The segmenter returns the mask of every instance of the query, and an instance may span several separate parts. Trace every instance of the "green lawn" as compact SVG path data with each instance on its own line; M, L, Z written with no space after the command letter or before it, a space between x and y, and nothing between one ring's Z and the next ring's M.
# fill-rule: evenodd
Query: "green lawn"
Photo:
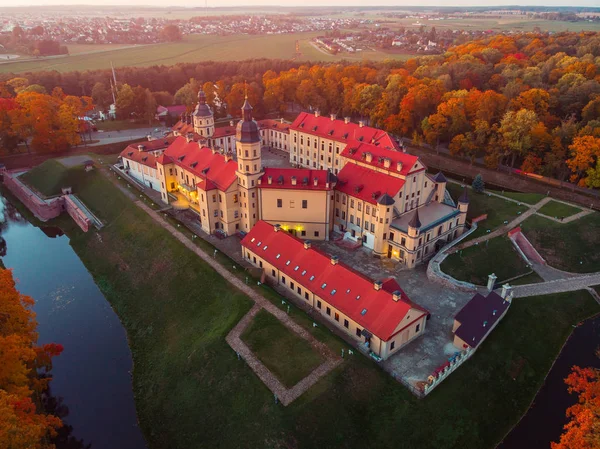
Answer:
M537 215L530 216L521 226L526 236L550 266L566 271L584 273L600 271L600 213L595 212L568 223L559 223Z
M489 191L521 202L531 205L534 205L546 197L546 195L537 193L510 192L502 191L491 190Z
M311 347L310 343L290 330L271 314L264 310L260 310L242 334L241 338L260 360L286 387L291 388L310 373L324 361L318 352Z
M21 181L28 185L42 194L46 196L56 195L61 193L61 188L68 185L68 178L70 174L65 166L56 160L52 159L46 161L42 164L25 173L20 176Z
M227 333L251 307L251 301L228 284L215 272L139 209L97 170L84 179L94 188L80 186L79 197L108 224L101 231L84 234L65 215L56 221L68 234L72 245L121 319L127 331L134 360L133 385L140 425L151 449L205 447L234 448L244 447L259 448L387 448L396 447L426 449L491 449L518 420L539 388L558 351L572 330L572 325L597 312L599 308L587 291L515 300L507 316L472 358L425 399L418 400L370 360L358 354L353 355L288 407L275 404L271 393L224 341ZM323 326L318 326L314 335L336 349L345 345ZM312 331L312 319L292 309L292 317ZM273 300L275 293L267 288L255 286Z
M582 211L580 208L563 203L557 201L551 200L542 207L538 212L545 215L552 217L559 218L565 218L580 212Z
M514 248L508 237L497 237L467 248L452 254L445 259L441 266L443 271L456 279L469 282L478 285L487 285L489 273L496 273L498 283L522 274L528 273L530 269Z
M487 230L494 230L504 224L504 221L510 221L518 217L518 212L525 212L529 208L525 205L519 205L511 201L504 200L500 198L483 194L475 193L469 188L469 206L467 214L467 220L469 221L476 217L485 214L489 215L486 219L478 223L478 229L467 239L472 239L487 234ZM456 202L464 190L458 184L448 183L447 188Z

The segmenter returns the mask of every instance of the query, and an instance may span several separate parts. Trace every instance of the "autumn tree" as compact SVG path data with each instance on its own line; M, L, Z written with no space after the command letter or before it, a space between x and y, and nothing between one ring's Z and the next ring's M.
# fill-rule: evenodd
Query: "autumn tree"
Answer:
M597 165L600 158L600 137L588 136L580 136L575 138L569 148L571 154L571 158L567 160L567 164L572 172L571 181L576 182L580 185L584 186L588 186L588 176L591 176L591 181L594 185L598 174L596 170L599 169Z
M582 368L575 366L565 380L569 393L578 393L578 402L567 409L567 416L570 420L564 427L564 431L558 443L551 443L551 449L600 449L600 370L592 368Z
M0 447L15 449L54 449L51 439L62 425L59 418L45 412L39 399L42 392L46 390L50 379L46 374L52 369L52 358L62 352L62 346L53 344L36 346L37 338L35 315L32 310L33 299L18 292L11 271L0 268L0 343L0 418Z
M107 108L111 103L112 105L113 99L110 91L103 82L98 82L94 84L91 93L91 97L93 98L94 102L99 108L103 110Z
M161 37L165 40L171 42L178 41L182 40L182 36L180 28L174 24L170 24L165 26L161 32Z
M504 155L510 157L511 161L511 167L514 167L517 157L525 157L532 146L531 132L533 128L538 122L537 115L532 110L522 109L518 111L509 111L503 117L498 131L504 151Z
M124 84L119 87L118 92L116 98L116 111L118 116L123 119L127 119L130 118L135 109L135 93L129 84Z

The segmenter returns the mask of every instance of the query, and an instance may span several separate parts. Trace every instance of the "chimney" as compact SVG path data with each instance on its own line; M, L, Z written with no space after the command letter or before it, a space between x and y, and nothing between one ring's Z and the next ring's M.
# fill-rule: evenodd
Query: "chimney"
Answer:
M138 150L139 152L143 152L145 150L145 146L143 145L138 145Z
M279 232L281 227L280 224L275 224L274 226L274 230L275 232Z
M291 183L292 185L296 185L297 184L297 180L296 176L292 176L291 179Z
M284 118L282 118L284 117L280 118L280 123L282 123L283 125L284 121Z
M364 125L364 121L360 120L362 121L359 121L359 126L361 129Z
M384 157L384 168L388 168L389 169L391 165L391 159L386 157L385 159Z
M365 153L365 158L366 162L370 163L371 161L372 163L373 157L372 153L368 152Z
M401 291L397 290L393 292L393 300L397 302L400 300L401 300Z
M232 119L229 123L232 128L234 126L234 122Z
M336 114L330 114L330 117L331 121L335 121L336 119Z
M267 178L268 183L269 185L272 184L272 177L270 174Z
M339 257L334 255L332 255L330 261L332 266L333 265L337 265L339 262Z
M485 322L484 320L483 325L484 328L487 327L488 322L486 320Z
M305 240L304 243L304 248L306 249L310 249L311 247L311 241L309 240Z
M375 281L374 282L374 289L377 291L381 290L383 282L379 280Z
M344 123L347 124L350 122L350 117L344 117Z
M497 311L495 308L493 311L493 316L495 316L497 312Z
M398 172L400 172L401 171L403 166L401 162L397 162L397 166L396 167Z
M224 158L225 162L228 162L233 159L232 158L231 152L230 154L229 152L224 154Z
M507 283L502 286L502 288L501 297L506 299L510 292L511 295L512 293L512 287Z
M487 290L491 292L494 288L497 277L497 276L493 273L488 276Z
M213 155L217 153L217 150L213 147L211 150Z
M320 112L317 108L314 113L315 117L319 117L320 116Z
M315 187L318 186L318 178L316 177L314 178L313 179L313 184Z

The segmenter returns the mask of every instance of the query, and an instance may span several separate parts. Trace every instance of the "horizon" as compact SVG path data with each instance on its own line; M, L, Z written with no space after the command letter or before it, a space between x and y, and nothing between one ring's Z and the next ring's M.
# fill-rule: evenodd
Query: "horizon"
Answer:
M286 4L281 4L281 0L262 0L258 3L244 0L211 0L199 1L191 5L189 1L183 0L172 0L170 6L165 6L161 0L131 0L127 1L113 0L103 1L102 5L98 5L96 1L92 0L6 0L0 9L12 8L78 6L88 6L103 9L109 7L146 7L157 8L166 10L173 7L187 9L206 8L212 9L238 7L304 7L308 6L315 7L360 7L376 9L380 7L415 8L429 7L434 8L465 7L492 8L497 7L501 8L512 7L518 8L522 7L573 8L593 8L600 9L596 0L579 0L578 4L565 4L565 0L533 0L517 4L512 0L490 2L489 7L478 0L465 0L457 2L446 0L422 0L418 6L411 2L405 2L399 3L393 0L384 0L375 5L368 5L362 0L327 0L323 1L317 0L293 0Z

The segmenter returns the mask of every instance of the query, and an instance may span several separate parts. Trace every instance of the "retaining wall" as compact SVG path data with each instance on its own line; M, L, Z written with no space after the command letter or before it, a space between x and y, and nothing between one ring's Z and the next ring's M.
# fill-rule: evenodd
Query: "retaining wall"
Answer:
M68 213L79 227L85 232L89 231L90 224L90 220L87 216L78 206L69 195L64 195L64 202L67 213Z
M61 197L54 198L50 200L44 200L21 182L15 174L4 173L4 184L14 196L18 198L39 220L44 222L59 216L64 209L64 203Z

